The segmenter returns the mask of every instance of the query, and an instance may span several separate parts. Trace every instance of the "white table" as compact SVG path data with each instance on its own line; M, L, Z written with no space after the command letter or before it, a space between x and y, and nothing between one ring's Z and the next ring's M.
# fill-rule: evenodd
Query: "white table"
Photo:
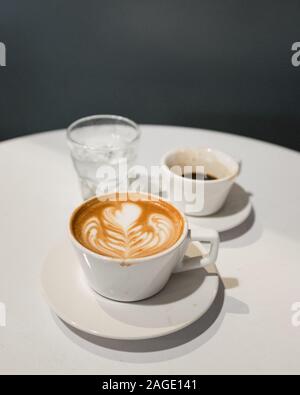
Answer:
M292 305L300 300L300 154L293 151L269 144L222 133L178 127L142 126L143 134L140 152L140 164L156 163L165 151L177 146L212 146L226 151L243 160L243 170L238 182L252 195L254 214L240 227L221 235L222 241L217 267L226 287L224 300L221 292L214 306L206 317L183 331L164 338L130 343L84 337L67 327L51 313L40 293L40 272L46 256L65 237L67 220L70 212L81 200L76 177L68 152L63 131L47 132L0 143L0 177L1 183L0 218L0 302L6 306L6 326L0 327L0 373L53 373L142 374L261 373L300 373L300 326L292 325Z

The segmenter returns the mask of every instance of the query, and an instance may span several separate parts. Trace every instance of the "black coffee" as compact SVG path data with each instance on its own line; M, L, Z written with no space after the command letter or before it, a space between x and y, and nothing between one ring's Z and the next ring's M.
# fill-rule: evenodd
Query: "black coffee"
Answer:
M183 177L195 180L199 180L210 181L215 180L218 178L210 174L206 173L192 172L193 173L182 174Z

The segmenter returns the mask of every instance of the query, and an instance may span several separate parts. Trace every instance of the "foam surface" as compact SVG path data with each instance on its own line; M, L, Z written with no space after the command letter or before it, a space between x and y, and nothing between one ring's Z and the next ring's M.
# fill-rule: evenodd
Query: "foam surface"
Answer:
M184 224L183 220L179 213L169 204L160 200L131 200L129 195L127 201L119 201L109 200L101 201L96 198L83 205L75 215L73 219L73 229L74 235L79 242L87 248L99 254L111 257L124 259L150 256L165 250L172 246L180 238Z

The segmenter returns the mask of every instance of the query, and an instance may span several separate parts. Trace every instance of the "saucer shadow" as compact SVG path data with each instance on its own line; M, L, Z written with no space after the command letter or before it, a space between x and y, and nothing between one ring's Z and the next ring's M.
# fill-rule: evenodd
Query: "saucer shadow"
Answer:
M230 229L219 232L221 242L229 242L228 247L243 247L253 243L260 239L263 232L262 226L258 220L253 206L250 199L254 195L250 192L247 192L243 187L236 183L234 183L223 208L215 214L209 217L213 219L224 219L224 221L231 221L231 219L239 217L245 217L243 221L237 225L230 228Z
M231 240L242 236L245 234L254 226L255 222L255 218L256 218L254 209L252 207L249 215L245 221L239 225L230 229L219 233L220 237L220 241L223 242Z
M241 248L256 243L261 237L263 233L263 227L260 221L258 220L253 207L252 207L251 211L247 219L242 223L240 225L228 230L219 233L221 243L223 248Z
M253 194L251 192L247 192L240 184L234 183L229 193L224 206L216 213L209 216L211 218L229 217L239 213L249 206L250 202L250 198Z

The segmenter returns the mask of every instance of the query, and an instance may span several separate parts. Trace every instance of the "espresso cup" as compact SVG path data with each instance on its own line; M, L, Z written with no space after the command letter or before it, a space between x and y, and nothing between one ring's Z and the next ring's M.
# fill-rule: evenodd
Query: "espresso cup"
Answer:
M161 158L161 171L164 179L169 181L167 190L163 184L161 186L161 194L163 191L163 196L170 200L182 211L187 215L192 216L207 216L215 213L221 209L225 202L231 188L241 169L241 163L234 159L226 153L210 148L183 148L168 152ZM211 175L211 179L207 180L182 177L182 170L185 168L190 168L192 172L196 172L199 167L203 173Z
M80 226L76 224L78 213L83 213L100 199L102 201L108 201L115 194L111 194L93 198L85 202L73 211L69 224L69 230L70 238L79 258L85 276L91 288L101 295L114 300L128 302L136 301L148 298L159 292L167 283L172 273L196 269L216 262L219 245L219 237L217 232L211 229L189 229L185 216L171 203L159 197L139 192L134 195L145 200L151 205L158 204L168 208L172 214L171 218L177 218L174 224L180 223L180 229L176 228L179 237L171 246L161 251L147 256L128 258L119 258L115 256L107 256L89 248L76 236L75 228ZM191 241L210 243L209 251L205 256L199 257L199 262L182 260ZM156 224L164 239L173 235L172 229L165 233L165 224L156 219ZM107 243L103 249L117 255L118 251L111 248L111 244ZM96 230L91 228L91 220L86 227L87 231L94 237ZM116 213L120 216L120 210Z

